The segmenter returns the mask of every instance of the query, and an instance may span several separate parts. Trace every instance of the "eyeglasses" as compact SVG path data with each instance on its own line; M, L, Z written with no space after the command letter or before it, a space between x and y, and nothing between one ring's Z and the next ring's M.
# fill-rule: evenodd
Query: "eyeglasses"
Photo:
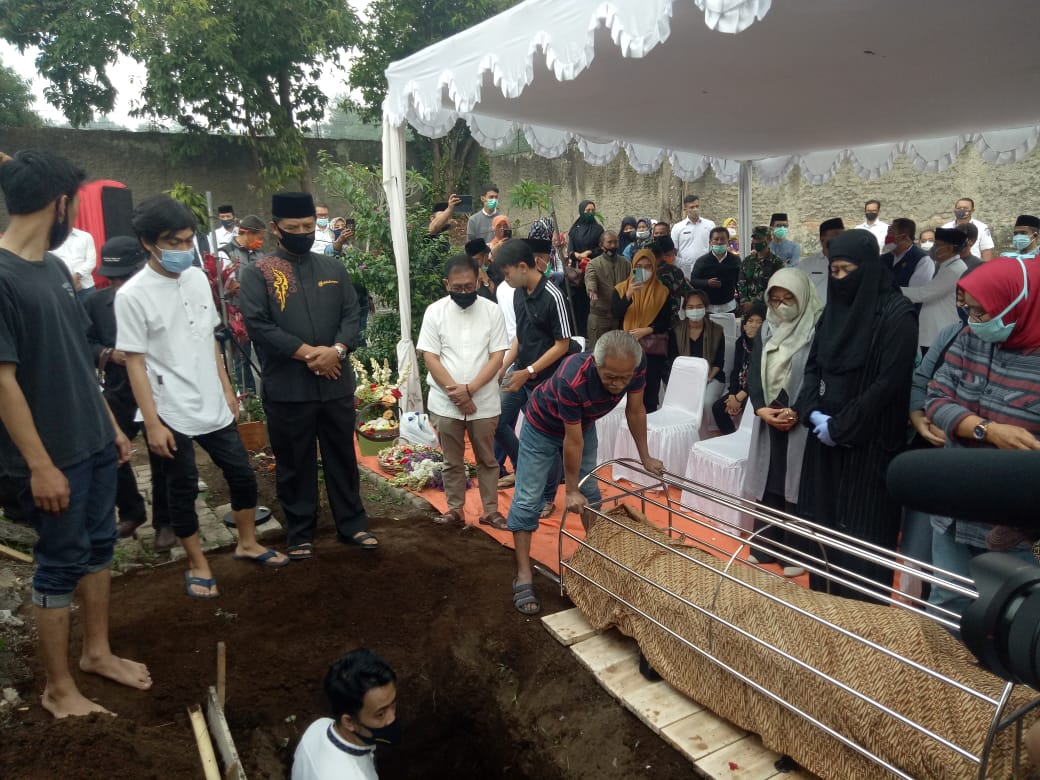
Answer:
M462 294L473 293L477 289L475 284L469 284L471 285L453 286L448 287L449 293Z
M797 299L794 295L790 293L782 297L769 296L768 303L775 308L782 304L794 305L797 304Z

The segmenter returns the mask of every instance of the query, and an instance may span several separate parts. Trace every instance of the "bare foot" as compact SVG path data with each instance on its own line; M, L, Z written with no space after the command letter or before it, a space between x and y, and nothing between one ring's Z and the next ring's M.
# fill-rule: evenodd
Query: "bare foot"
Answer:
M85 672L99 675L132 688L143 690L151 689L152 679L147 667L143 664L126 659L111 654L106 657L95 659L81 657L79 665L81 670Z
M114 714L102 706L86 698L74 687L69 691L59 694L47 687L41 697L41 705L57 719L69 717L85 716L95 713L101 713L115 716Z

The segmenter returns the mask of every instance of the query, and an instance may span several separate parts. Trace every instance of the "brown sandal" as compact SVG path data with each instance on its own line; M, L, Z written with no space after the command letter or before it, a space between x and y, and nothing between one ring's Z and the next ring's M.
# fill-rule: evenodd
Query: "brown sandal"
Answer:
M507 519L498 511L495 511L483 516L478 520L480 524L489 526L501 531L508 531Z
M435 519L433 523L437 524L451 526L466 526L464 515L458 510L450 509Z

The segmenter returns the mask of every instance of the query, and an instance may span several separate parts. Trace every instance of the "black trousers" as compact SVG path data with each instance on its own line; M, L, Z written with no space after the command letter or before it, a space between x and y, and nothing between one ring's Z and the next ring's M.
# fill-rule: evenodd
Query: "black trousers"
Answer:
M116 507L120 521L142 522L146 516L145 501L139 491L137 480L130 462L120 465L117 471ZM155 530L170 526L165 480L158 478L156 474L161 474L162 459L148 451L152 476L152 525ZM136 404L131 398L128 403L125 399L106 393L106 399L122 432L132 441L141 430L142 425L134 420L136 413Z
M186 538L197 532L199 527L195 503L198 493L198 476L193 441L198 443L222 472L228 485L232 511L254 508L257 502L257 486L256 477L238 433L236 424L232 423L225 427L206 434L190 437L171 428L177 448L172 459L152 457L153 480L157 478L165 483L167 505L171 525L177 538Z
M287 544L291 546L313 542L317 524L318 496L318 474L316 441L320 447L326 490L338 537L341 541L349 539L359 532L367 529L367 514L360 496L360 479L354 443L356 415L353 396L329 401L285 402L264 401L269 438L276 461L277 494L286 518Z

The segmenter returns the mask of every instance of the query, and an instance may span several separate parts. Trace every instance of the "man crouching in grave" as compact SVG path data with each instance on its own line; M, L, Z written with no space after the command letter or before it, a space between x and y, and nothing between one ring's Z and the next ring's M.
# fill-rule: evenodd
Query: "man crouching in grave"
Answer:
M521 431L515 490L508 518L508 527L514 534L518 576L513 581L513 606L524 615L536 615L540 610L540 603L534 591L530 553L532 533L538 528L544 485L554 461L562 452L566 490L566 510L584 515L585 506L598 507L601 501L600 489L594 479L578 485L595 467L599 459L595 422L609 413L627 396L626 418L642 464L646 470L659 476L663 474L665 464L649 455L647 444L647 416L642 397L646 382L646 358L637 340L626 331L614 330L599 337L594 352L577 353L563 360L553 376L534 389L525 412L526 421Z

